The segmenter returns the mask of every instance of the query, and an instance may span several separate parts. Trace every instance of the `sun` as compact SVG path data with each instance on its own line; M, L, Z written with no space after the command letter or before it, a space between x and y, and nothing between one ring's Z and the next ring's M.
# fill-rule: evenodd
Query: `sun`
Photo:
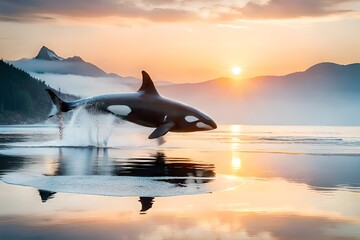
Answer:
M241 74L242 70L239 66L234 66L234 68L233 66L231 70L233 75L237 76Z

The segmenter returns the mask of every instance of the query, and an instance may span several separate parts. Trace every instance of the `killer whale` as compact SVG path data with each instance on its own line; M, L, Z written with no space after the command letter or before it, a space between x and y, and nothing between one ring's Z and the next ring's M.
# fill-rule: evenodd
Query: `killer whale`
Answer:
M149 74L142 70L142 84L137 92L131 93L108 94L95 96L67 102L62 100L52 89L46 89L56 107L54 112L49 115L50 118L55 115L59 115L77 108L83 106L91 113L108 113L130 122L146 127L155 128L148 138L152 139L161 137L168 132L189 132L210 130L218 128L215 121L206 114L195 108L180 102L163 97L159 94Z

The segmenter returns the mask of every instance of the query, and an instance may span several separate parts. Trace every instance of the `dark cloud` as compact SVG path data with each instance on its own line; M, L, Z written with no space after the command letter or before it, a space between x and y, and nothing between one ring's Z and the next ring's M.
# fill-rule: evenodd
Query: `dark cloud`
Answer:
M2 0L0 3L0 21L10 21L14 22L25 21L45 21L62 17L91 18L110 16L117 16L121 18L139 18L154 21L161 21L166 22L195 20L209 21L232 21L242 19L277 19L307 17L318 17L330 15L347 13L353 11L350 9L344 9L339 6L343 3L352 2L356 0L272 0L265 4L260 4L259 1L237 2L227 2L211 0L204 1L196 0L157 0L153 1L147 0L132 1L128 0L45 0Z
M95 0L72 0L61 0L63 1L49 0L44 1L42 0L2 0L0 3L0 14L5 15L11 17L19 16L24 17L47 15L79 16L105 16L111 14L117 10L121 6L115 2L117 1Z
M351 0L290 0L271 0L269 3L261 5L253 2L249 2L246 6L242 8L234 9L237 14L232 17L236 18L239 17L243 18L258 19L277 19L290 18L313 17L318 17L344 13L353 11L352 10L339 8L339 4L346 2L351 2Z
M116 16L126 18L142 18L154 21L174 21L185 20L189 18L193 15L191 11L178 9L154 7L151 8L141 4L137 4L133 1L101 0L61 0L63 1L51 0L44 1L42 0L2 0L0 3L0 21L33 21L44 20L55 17L75 17L79 18L90 17L97 17Z

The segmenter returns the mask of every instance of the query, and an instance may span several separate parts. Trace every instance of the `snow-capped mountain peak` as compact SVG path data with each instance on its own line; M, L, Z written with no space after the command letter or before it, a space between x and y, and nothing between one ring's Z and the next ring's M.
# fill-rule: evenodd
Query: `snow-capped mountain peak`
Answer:
M44 46L43 45L39 52L35 58L36 59L52 61L62 60L65 59L61 57L56 54L55 52Z
M46 47L47 46L42 46L36 57L30 59L26 59L26 58L14 61L8 61L12 64L18 68L28 72L45 74L43 73L58 74L68 74L84 76L99 77L108 77L107 73L95 65L85 61L79 56L75 56L67 58L63 58L58 55L52 50Z

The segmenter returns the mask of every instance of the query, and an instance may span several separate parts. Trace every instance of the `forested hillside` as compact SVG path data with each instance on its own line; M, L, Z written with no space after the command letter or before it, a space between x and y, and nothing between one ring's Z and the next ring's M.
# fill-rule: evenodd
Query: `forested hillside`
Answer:
M32 123L40 122L45 120L51 108L51 100L44 89L47 87L45 83L33 78L27 73L1 60L0 61L0 124L9 124Z

